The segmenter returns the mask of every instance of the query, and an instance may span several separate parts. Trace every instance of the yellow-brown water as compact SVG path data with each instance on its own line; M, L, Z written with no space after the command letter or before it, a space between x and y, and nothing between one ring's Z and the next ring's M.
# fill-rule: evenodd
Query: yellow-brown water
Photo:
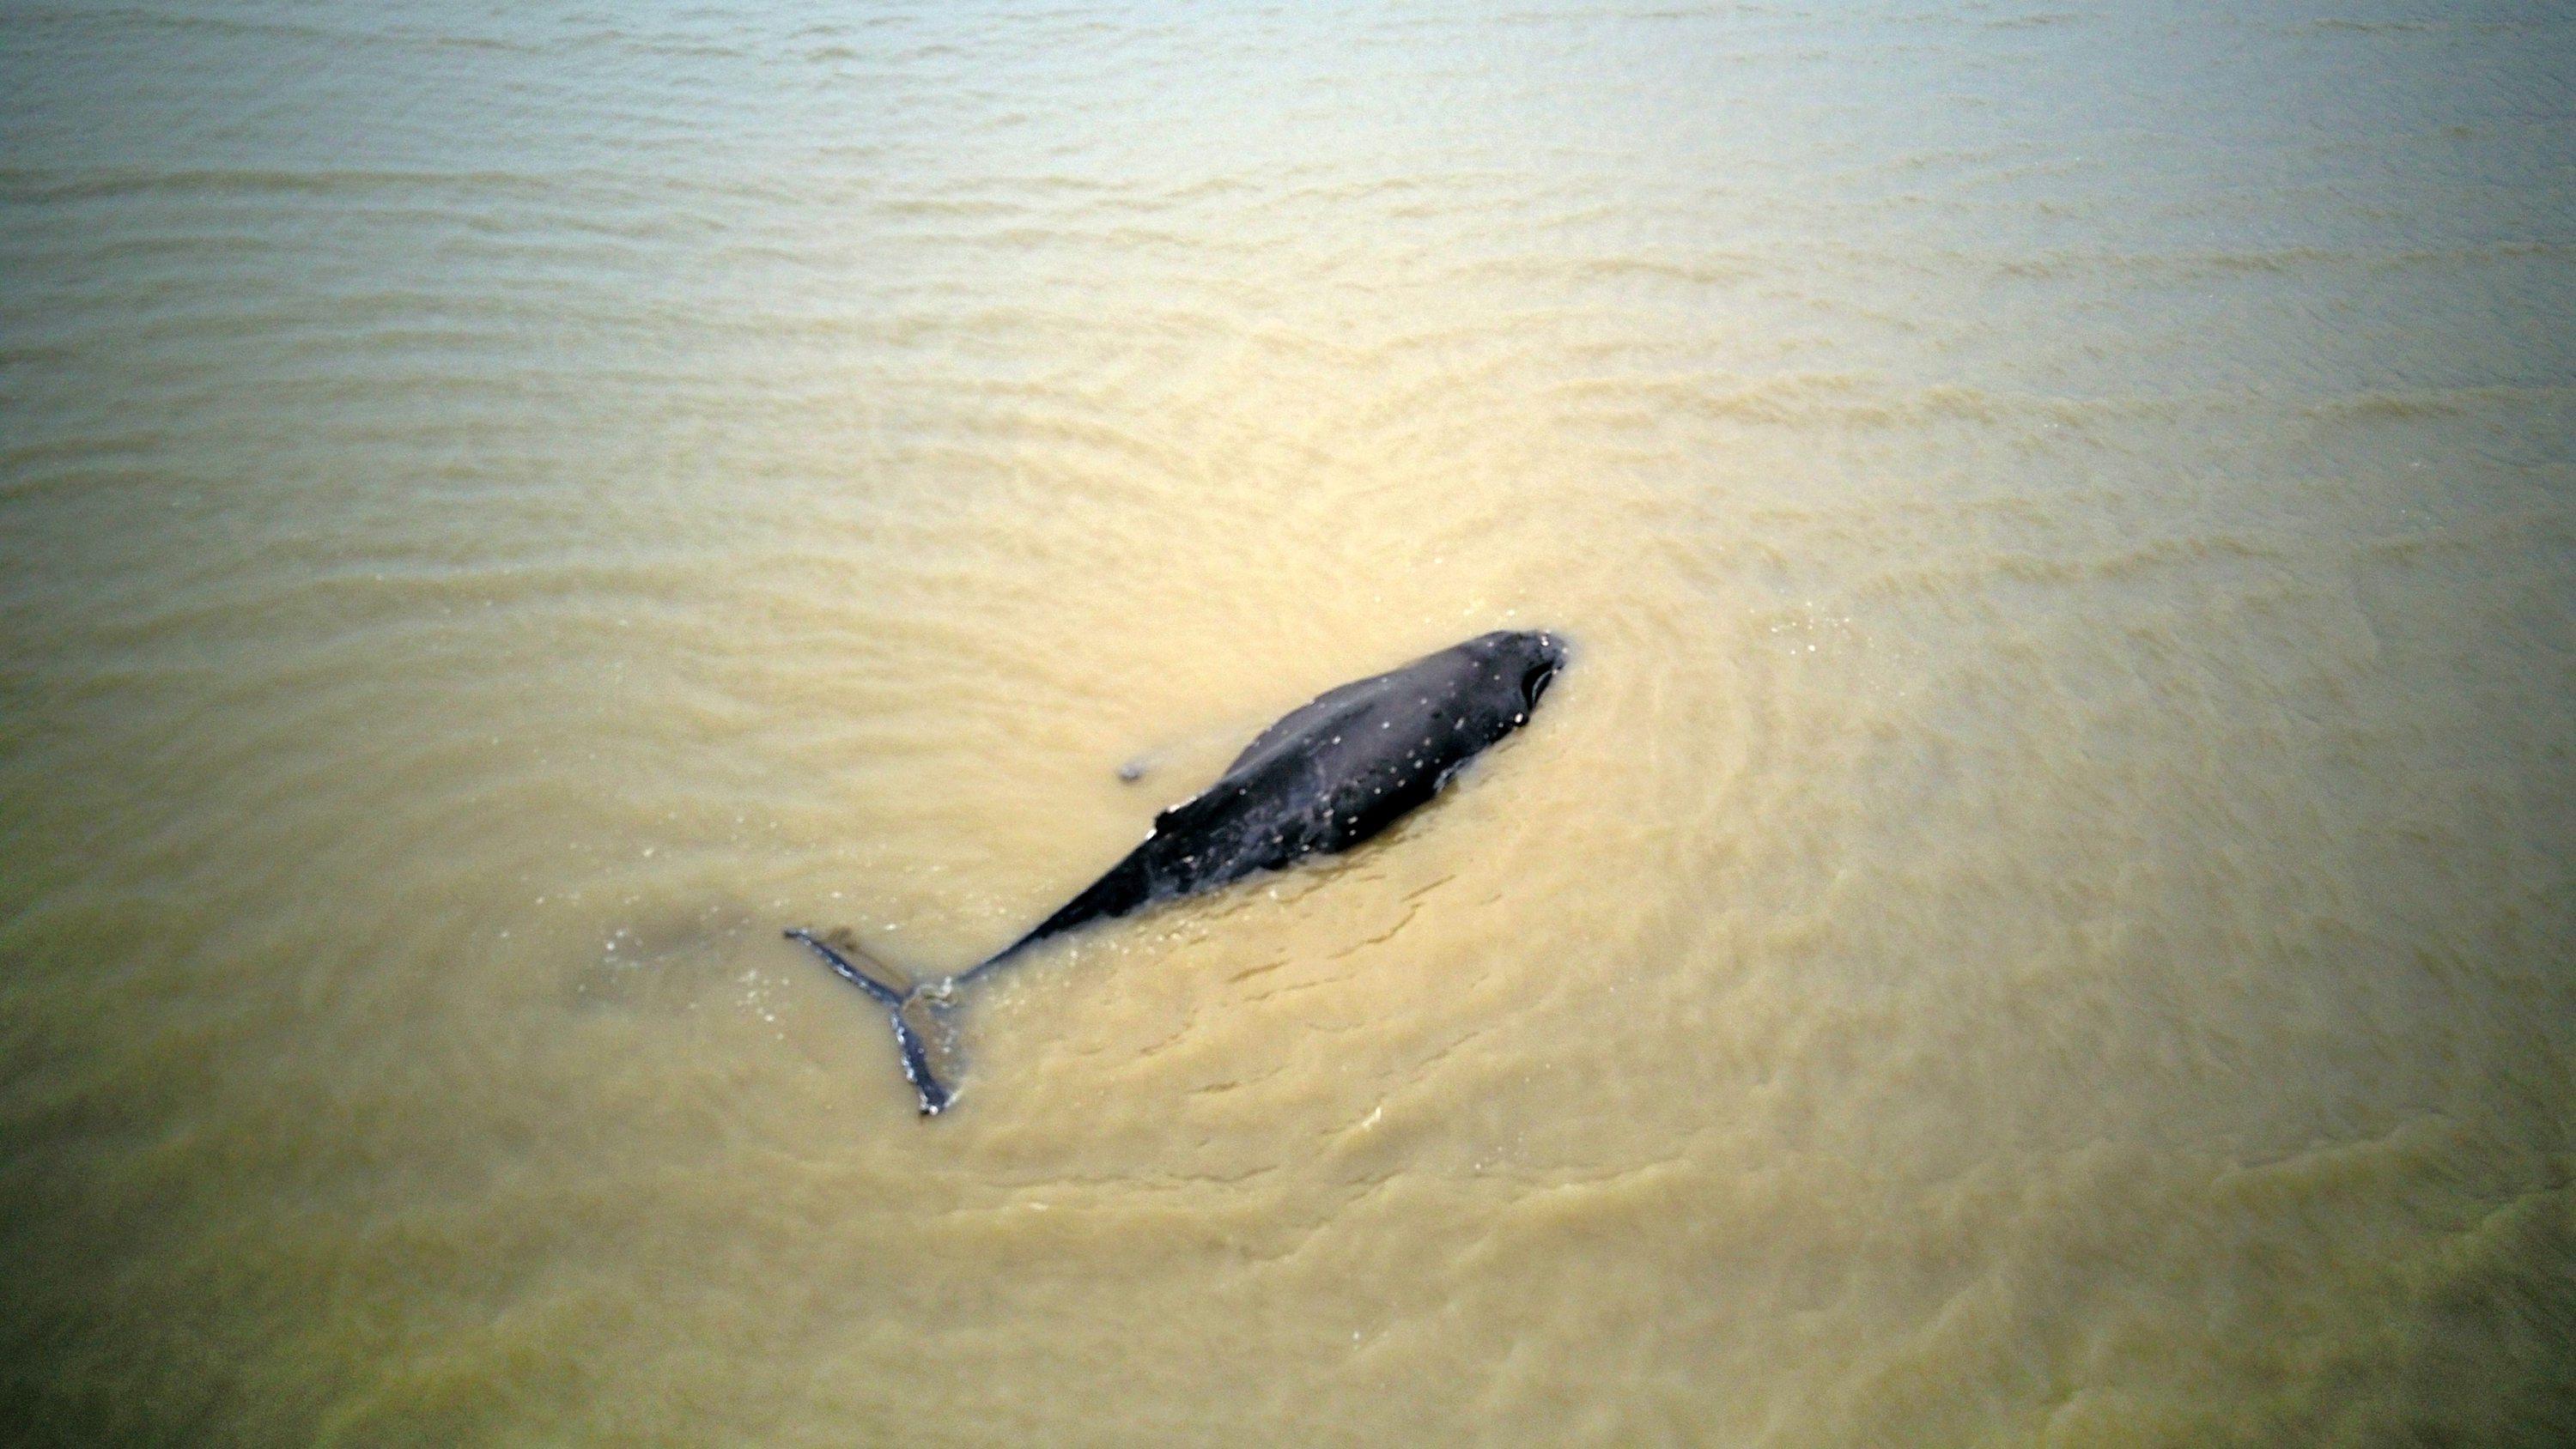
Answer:
M2576 885L2576 384L2569 17L2548 10L1702 6L597 8L208 3L0 10L0 638L0 1380L14 1433L55 1442L1906 1443L2552 1442L2576 1430ZM1083 885L1261 724L1321 689L1487 628L1560 629L1582 649L1535 722L1433 807L1359 853L1086 935L978 989L958 1110L917 1121L879 1010L777 937L785 924L848 925L916 971L971 963Z

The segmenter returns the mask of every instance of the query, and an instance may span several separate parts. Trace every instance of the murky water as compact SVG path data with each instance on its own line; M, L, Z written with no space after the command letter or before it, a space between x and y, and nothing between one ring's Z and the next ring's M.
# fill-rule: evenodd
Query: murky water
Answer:
M1554 6L690 8L38 3L0 11L0 1382L13 1432L56 1442L1909 1443L2554 1442L2576 1430L2576 203L2568 14L2488 7ZM920 1122L875 1008L777 937L785 924L846 925L916 971L971 963L1086 883L1264 722L1322 689L1488 627L1554 627L1584 651L1533 723L1427 811L1363 851L1078 938L972 1000L960 1107Z

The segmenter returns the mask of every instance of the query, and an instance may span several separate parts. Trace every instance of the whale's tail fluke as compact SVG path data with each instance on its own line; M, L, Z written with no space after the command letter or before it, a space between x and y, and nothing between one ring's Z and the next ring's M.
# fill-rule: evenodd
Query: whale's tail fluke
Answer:
M948 982L916 985L909 978L867 954L844 936L828 941L803 928L785 930L785 937L804 943L844 979L856 985L887 1007L905 1075L919 1093L921 1114L928 1117L943 1111L954 1098L954 1038L945 1016Z

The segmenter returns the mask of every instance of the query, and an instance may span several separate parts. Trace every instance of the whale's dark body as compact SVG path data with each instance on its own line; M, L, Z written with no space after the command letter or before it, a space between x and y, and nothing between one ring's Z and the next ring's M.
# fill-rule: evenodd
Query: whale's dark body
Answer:
M889 1007L907 1075L919 1091L923 1114L938 1114L954 1096L943 1013L955 990L1039 943L1097 920L1126 916L1155 903L1202 893L1312 855L1342 852L1370 839L1428 800L1468 761L1524 724L1566 657L1561 640L1544 632L1495 632L1441 650L1390 672L1343 685L1288 714L1259 735L1205 791L1158 814L1146 841L1013 944L954 977L917 986L840 938L829 942L801 929L787 932Z

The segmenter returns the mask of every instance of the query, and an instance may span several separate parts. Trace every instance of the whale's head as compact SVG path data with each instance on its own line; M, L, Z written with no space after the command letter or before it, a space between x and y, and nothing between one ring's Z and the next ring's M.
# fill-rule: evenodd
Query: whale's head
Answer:
M1569 659L1564 639L1548 631L1497 631L1473 641L1470 647L1480 654L1487 669L1516 684L1523 714L1533 708Z

